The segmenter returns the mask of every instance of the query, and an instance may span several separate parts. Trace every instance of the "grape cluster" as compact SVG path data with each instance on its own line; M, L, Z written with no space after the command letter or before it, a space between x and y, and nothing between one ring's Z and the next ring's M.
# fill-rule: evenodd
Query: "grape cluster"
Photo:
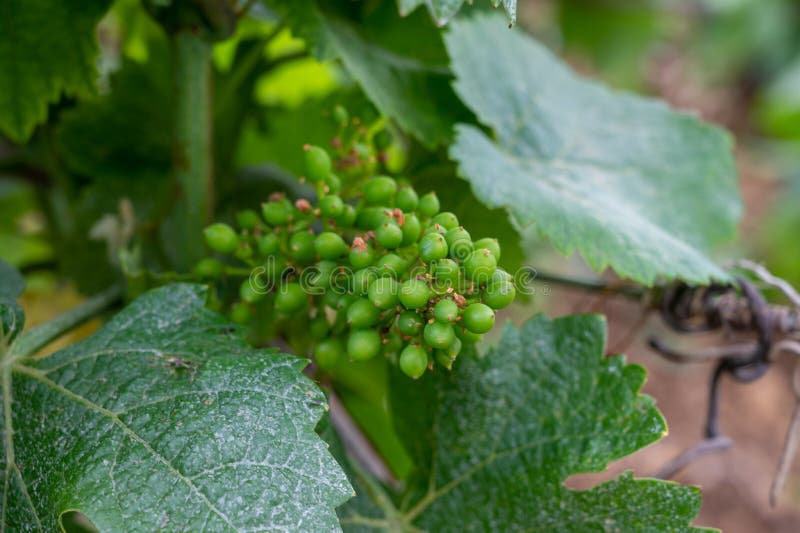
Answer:
M342 360L362 361L384 354L397 361L402 372L415 379L437 364L449 369L465 343L474 343L495 324L495 310L509 305L516 295L511 276L496 265L502 253L496 238L474 240L452 212L441 211L438 197L432 192L420 196L409 183L386 176L374 176L355 184L346 194L333 170L330 155L321 147L305 146L305 179L315 185L319 200L317 206L304 199L292 202L281 194L273 194L258 213L249 209L236 214L238 230L219 222L204 229L205 241L213 251L233 256L259 271L259 277L246 279L240 286L240 300L230 309L233 321L248 322L255 304L268 298L278 318L308 321L307 333L312 339L315 362L324 370L334 369ZM195 272L207 277L219 275L221 264L212 257L199 262Z

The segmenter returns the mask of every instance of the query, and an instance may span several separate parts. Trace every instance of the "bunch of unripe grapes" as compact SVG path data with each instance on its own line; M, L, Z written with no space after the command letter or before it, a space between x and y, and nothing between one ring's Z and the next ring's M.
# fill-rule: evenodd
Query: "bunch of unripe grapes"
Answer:
M230 309L233 321L248 322L255 304L269 298L277 319L296 324L307 320L307 335L313 339L313 356L319 368L329 371L345 360L362 361L383 354L396 360L404 374L416 379L437 365L450 369L465 344L476 342L495 325L495 311L512 303L516 293L511 276L496 265L502 254L496 238L474 240L452 212L442 211L435 192L420 196L409 183L386 176L374 176L354 185L348 194L342 194L342 185L332 170L331 158L323 148L305 145L306 180L314 184L319 198L317 206L304 199L292 202L279 193L271 196L259 213L249 210L237 213L238 230L219 222L204 229L207 246L217 253L235 256L259 274L242 282L238 302ZM222 265L212 257L199 262L195 271L208 278L218 275Z

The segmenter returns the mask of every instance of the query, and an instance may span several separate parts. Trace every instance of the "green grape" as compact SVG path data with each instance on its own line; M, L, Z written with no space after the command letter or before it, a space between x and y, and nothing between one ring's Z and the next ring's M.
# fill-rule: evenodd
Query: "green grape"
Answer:
M366 294L370 285L378 278L377 268L372 267L368 267L355 271L352 278L352 289L355 294Z
M272 201L262 204L262 215L265 221L274 227L286 225L292 218L292 206L288 200L284 198Z
M278 236L273 233L267 233L258 240L257 249L260 256L265 257L275 254L279 249L280 242Z
M448 212L442 212L433 217L431 221L433 225L434 224L438 224L443 227L447 230L453 229L459 226L459 221L455 214Z
M425 228L425 229L422 233L422 237L432 233L437 234L444 236L447 231L445 228L438 224L434 224Z
M455 288L458 286L460 278L460 268L457 262L451 259L444 258L432 264L432 274L437 281L437 285L441 288Z
M354 269L363 269L373 264L375 257L375 252L371 245L367 243L362 239L357 238L354 241L349 253L349 262Z
M417 309L426 306L432 294L426 282L418 279L411 279L402 283L400 287L399 296L400 303L407 309Z
M420 259L424 262L428 263L432 261L445 258L448 254L448 247L444 237L437 233L431 233L424 236L419 243L419 249Z
M428 358L425 349L415 344L410 344L404 348L399 357L399 364L401 371L411 378L416 379L422 376L427 368L428 362Z
M399 286L396 280L390 277L380 277L371 284L368 290L368 296L370 301L379 309L388 309L396 305L398 301Z
M330 157L326 151L320 147L307 145L304 148L304 160L307 177L311 182L319 182L325 180L331 172L332 164Z
M315 266L316 272L311 271L312 275L310 279L311 284L316 287L325 288L329 287L335 271L336 271L339 265L335 262L330 260L322 260L317 262Z
M402 228L402 240L399 246L409 246L415 243L419 240L421 233L421 225L416 215L412 214L406 214L404 217L404 222Z
M255 303L264 298L264 294L260 292L255 290L251 284L249 278L241 283L239 292L240 298L243 301L250 304Z
M251 314L250 306L245 302L236 302L231 308L230 317L233 322L240 324L246 323L250 320Z
M335 259L345 254L348 248L341 236L333 232L323 232L317 236L314 242L314 249L319 256L325 259Z
M387 277L398 278L407 269L407 262L396 254L390 253L385 255L377 261L378 275L382 277Z
M253 257L253 252L252 248L249 243L241 241L239 245L234 252L234 256L242 261L246 261Z
M333 218L339 226L347 228L351 227L355 224L357 217L357 213L355 208L351 205L345 204L343 208L342 213L338 216Z
M371 179L363 184L362 189L366 203L372 205L389 205L397 190L397 185L395 180L389 177L383 176L379 176Z
M260 218L257 212L253 210L249 209L247 210L243 210L236 213L236 217L237 225L242 228L252 230L260 224Z
M212 257L208 257L197 262L193 269L193 273L197 276L203 279L217 279L223 274L223 265L219 261Z
M462 341L456 335L453 342L446 348L442 351L445 353L452 359L455 359L460 352L462 345Z
M381 338L378 332L373 329L352 330L347 340L347 353L350 359L354 361L361 361L373 358L381 351Z
M488 249L493 255L498 262L501 257L501 251L499 243L497 239L491 238L483 238L474 242L474 249Z
M391 211L384 207L368 207L360 210L357 215L356 224L361 229L372 230L382 225L382 224L394 222L394 219L391 214Z
M495 312L488 306L481 303L473 303L466 307L462 316L462 323L465 328L471 332L481 334L488 332L493 327L495 320Z
M455 237L450 232L458 232L459 228L454 229L449 231L445 238L447 241L447 235L450 235L452 242L448 241L449 247L448 253L450 257L459 261L465 260L473 251L473 245L469 238L461 234L461 237Z
M384 248L389 249L395 249L400 245L403 239L403 233L400 227L393 223L385 223L376 229L375 234L376 241Z
M317 316L310 321L309 329L311 338L317 341L324 339L330 331L330 325L324 313L319 312Z
M493 274L490 281L494 283L506 281L511 282L514 280L513 276L503 269L498 267Z
M318 367L323 370L329 371L335 368L339 362L343 360L345 356L345 349L342 341L337 338L327 338L316 343L313 352L314 359Z
M308 298L306 293L298 283L291 282L282 284L279 288L275 300L275 309L280 312L289 314L303 309L308 302Z
M340 179L337 175L333 174L329 174L325 180L326 185L327 183L328 188L327 192L337 194L340 192L342 184Z
M340 216L344 210L344 203L340 197L335 195L327 195L320 199L319 204L320 210L323 216L334 218Z
M471 281L479 285L483 284L489 281L496 270L497 264L495 257L488 249L484 248L473 251L465 260L464 263L465 274L467 281Z
M397 325L400 332L405 335L412 337L416 337L422 332L424 325L424 320L415 311L407 310L398 315Z
M458 305L453 300L443 299L436 303L433 310L434 319L443 323L453 323L458 316L459 310Z
M463 343L467 343L472 344L479 342L482 338L481 334L474 333L459 325L454 327L456 335Z
M345 294L338 297L336 304L336 309L347 312L346 311L352 303L359 300L359 297L354 295L349 294Z
M443 349L448 347L454 342L455 334L451 325L435 321L434 322L426 324L423 331L423 337L427 345L434 348Z
M239 244L239 239L234 229L228 225L223 223L216 223L206 227L203 231L205 241L209 248L215 252L226 254L233 253L237 248Z
M302 262L310 261L314 259L316 253L315 246L315 237L311 232L304 231L293 234L289 242L290 255L295 259Z
M440 204L438 198L434 192L429 192L420 198L417 209L418 209L419 213L426 217L432 217L438 213L440 208Z
M346 315L347 321L352 329L356 329L367 328L375 325L379 318L379 310L370 299L364 298L360 298L351 304L347 309Z
M345 125L349 120L349 113L344 107L340 105L335 105L333 112L333 117L336 123L340 125Z
M452 370L453 365L455 358L450 357L445 351L439 350L435 350L435 357L436 363L448 370Z
M490 282L487 287L483 295L482 302L494 309L500 309L505 307L512 303L516 295L516 291L512 283L505 281L501 282Z
M447 243L451 248L456 241L464 240L471 241L470 234L465 230L463 226L458 226L447 231L444 236Z
M395 205L404 212L408 213L417 209L419 202L419 197L412 187L408 186L404 186L398 189L395 200Z

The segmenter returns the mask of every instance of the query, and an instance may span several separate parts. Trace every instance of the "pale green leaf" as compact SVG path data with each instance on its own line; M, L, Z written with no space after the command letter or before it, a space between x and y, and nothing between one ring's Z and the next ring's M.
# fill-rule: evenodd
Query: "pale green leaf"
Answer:
M460 125L450 153L479 198L489 206L507 208L519 230L534 226L563 253L580 252L589 265L598 271L610 266L620 275L650 285L660 277L706 282L711 278L727 279L727 275L705 253L711 246L733 237L741 209L729 135L686 114L673 112L663 103L611 90L574 74L547 50L519 31L509 30L498 24L498 16L482 16L454 22L445 39L456 76L455 88L460 97L493 132L493 137L472 125Z
M97 46L94 30L97 23L110 4L110 0L59 1L55 0L0 0L0 99L0 131L16 142L24 142L31 134L36 124L46 120L48 105L56 101L63 92L74 95L90 94L95 87Z
M340 509L341 522L347 531L396 531L399 525L432 532L487 531L688 531L701 503L699 490L664 481L634 478L629 472L586 491L567 489L563 483L572 474L603 471L610 461L623 457L663 437L667 428L652 399L638 393L646 377L642 367L626 364L621 357L604 358L605 321L594 314L550 320L543 316L534 317L519 329L508 325L498 346L481 358L464 353L448 376L428 375L417 382L393 383L393 407L396 429L417 462L418 474L408 479L404 493L393 496L354 464L345 466L359 496Z
M3 522L13 531L57 531L59 516L67 510L81 510L101 531L241 531L274 530L319 532L338 530L334 509L351 495L349 483L313 429L326 408L322 392L300 372L306 361L272 351L250 349L240 338L240 333L220 316L204 308L205 288L192 285L172 285L146 293L91 337L42 360L18 360L4 367L3 394L5 413L3 431L5 449L1 466L4 471Z

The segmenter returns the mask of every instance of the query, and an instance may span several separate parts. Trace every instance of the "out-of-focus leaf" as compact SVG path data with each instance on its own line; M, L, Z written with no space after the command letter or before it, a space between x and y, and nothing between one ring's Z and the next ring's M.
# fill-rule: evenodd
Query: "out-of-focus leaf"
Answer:
M95 26L110 4L110 0L53 1L49 0L0 0L0 102L0 131L16 142L24 142L32 133L35 125L45 120L48 105L56 101L63 94L88 95L94 91L97 45L94 33Z

